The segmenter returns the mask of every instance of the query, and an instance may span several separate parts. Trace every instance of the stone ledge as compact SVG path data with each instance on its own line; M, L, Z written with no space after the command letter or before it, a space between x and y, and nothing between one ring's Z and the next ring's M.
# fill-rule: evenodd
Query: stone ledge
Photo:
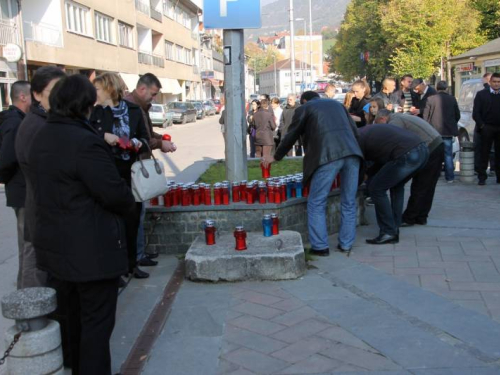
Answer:
M249 250L239 251L234 250L235 242L234 236L228 234L218 237L216 245L206 246L203 236L198 236L186 254L186 276L193 281L233 281L256 280L282 280L295 279L304 275L306 270L304 251L302 240L300 233L291 231L282 231L279 236L265 237L256 233L248 233L247 244Z

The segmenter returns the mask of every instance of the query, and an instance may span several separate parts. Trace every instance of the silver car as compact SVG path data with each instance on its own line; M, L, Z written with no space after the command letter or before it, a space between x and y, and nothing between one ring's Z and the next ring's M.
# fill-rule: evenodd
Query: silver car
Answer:
M160 104L152 104L152 105L149 111L149 115L151 119L153 126L160 126L164 128L173 125L173 112L169 111L166 105Z

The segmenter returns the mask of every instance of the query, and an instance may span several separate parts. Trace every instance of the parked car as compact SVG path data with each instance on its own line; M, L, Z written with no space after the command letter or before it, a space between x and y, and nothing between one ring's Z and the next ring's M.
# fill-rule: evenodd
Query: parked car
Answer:
M459 137L458 135L459 142L473 140L475 122L472 117L473 104L476 94L484 88L482 79L472 79L464 82L461 87L458 99L458 103L460 111L461 117L458 124L459 128Z
M213 102L215 106L216 110L216 114L219 114L221 111L223 106L221 100L217 99L213 99Z
M168 106L169 110L170 110L174 113L173 118L173 123L180 123L185 124L188 122L196 122L197 115L197 111L193 104L188 102L171 102Z
M193 104L197 111L197 119L204 119L206 115L205 108L202 101L192 101L191 103Z
M216 108L214 104L211 100L207 100L203 102L203 103L205 110L205 112L207 116L214 115L216 114Z
M173 125L173 117L174 115L172 111L169 111L168 106L163 104L152 104L151 109L150 107L149 113L153 126L160 126L164 128Z

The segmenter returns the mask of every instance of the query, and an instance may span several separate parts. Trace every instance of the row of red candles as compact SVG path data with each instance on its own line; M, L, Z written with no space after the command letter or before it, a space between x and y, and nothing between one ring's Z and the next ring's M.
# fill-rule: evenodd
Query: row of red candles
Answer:
M287 195L287 184L267 183L262 182L259 184L233 183L232 189L228 184L215 184L213 191L213 205L230 205L232 199L232 203L264 204L268 203L275 204L280 204L286 201L290 198L296 198L296 190L292 186L290 196ZM163 196L163 206L167 207L180 206L197 206L204 205L208 206L212 205L212 190L209 184L197 184L188 186L171 185L168 190ZM331 190L340 187L340 176L337 176L332 185ZM309 193L309 184L302 189L302 197L308 197ZM158 196L150 201L151 206L156 206L160 205L160 200ZM230 189L233 191L231 195Z

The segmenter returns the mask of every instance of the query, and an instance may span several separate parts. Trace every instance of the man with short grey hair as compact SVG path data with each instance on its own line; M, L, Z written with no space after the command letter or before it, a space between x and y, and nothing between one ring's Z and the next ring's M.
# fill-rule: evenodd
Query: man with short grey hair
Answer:
M295 94L289 94L287 98L287 104L283 110L280 120L278 130L280 134L280 138L284 139L292 122L292 119L296 110L296 109L301 106L297 103ZM295 145L296 155L301 157L302 144L300 139ZM287 154L287 156L293 156L293 150L290 150Z

